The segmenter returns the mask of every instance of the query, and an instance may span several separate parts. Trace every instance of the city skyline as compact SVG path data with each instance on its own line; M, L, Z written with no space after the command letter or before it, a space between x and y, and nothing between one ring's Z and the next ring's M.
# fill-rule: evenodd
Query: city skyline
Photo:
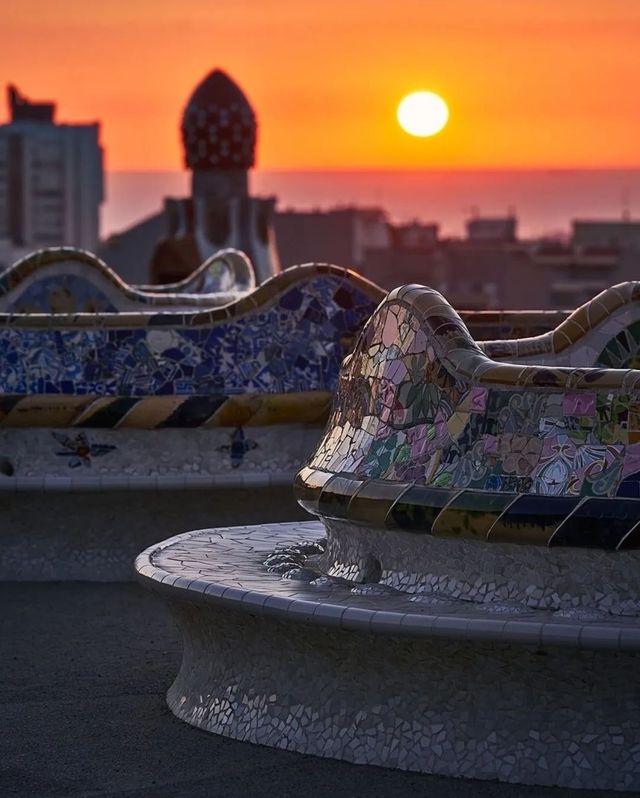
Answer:
M127 4L117 0L102 8L71 0L29 0L0 12L6 42L0 57L0 71L32 98L58 100L60 120L101 119L109 170L172 170L182 168L178 124L188 90L213 67L220 66L236 79L259 111L259 168L300 170L526 168L610 168L640 166L634 134L640 111L632 93L632 80L639 66L640 5L629 0L604 4L590 0L510 4L501 0L430 3L401 0L391 8L377 2L295 4L290 0L277 0L267 5L248 0L226 7L190 0L177 7L164 0ZM407 93L418 90L437 91L450 106L450 124L433 139L413 139L401 130L395 118L396 105Z

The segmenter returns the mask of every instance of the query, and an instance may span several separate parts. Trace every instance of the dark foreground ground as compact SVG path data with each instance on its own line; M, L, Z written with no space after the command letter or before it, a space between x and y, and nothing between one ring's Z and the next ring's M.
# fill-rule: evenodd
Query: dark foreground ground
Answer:
M359 766L264 748L211 735L182 724L171 715L164 702L164 694L177 671L180 657L180 639L160 601L133 584L48 583L16 584L0 583L0 795L42 798L106 796L133 798L278 798L422 796L430 798L557 798L561 796L600 798L608 793L559 790L450 779Z

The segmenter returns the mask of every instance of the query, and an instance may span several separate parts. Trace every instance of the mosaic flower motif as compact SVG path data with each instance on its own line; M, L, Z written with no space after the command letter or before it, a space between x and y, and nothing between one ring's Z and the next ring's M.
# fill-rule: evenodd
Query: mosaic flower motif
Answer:
M538 422L538 433L542 439L547 438L554 439L559 436L568 436L576 443L586 443L590 436L593 426L593 422L588 421L587 425L583 425L584 417L567 416L565 417L540 418Z
M63 449L54 453L58 456L69 458L68 465L71 468L76 468L81 466L90 467L92 457L104 456L117 448L113 445L91 443L88 437L84 432L74 437L54 432L52 434L56 441L63 446Z
M574 462L574 470L580 495L613 495L621 477L624 446L608 445L586 445L577 447Z
M488 475L483 488L490 491L496 491L510 493L528 493L532 491L532 481L531 477L494 473Z
M399 465L396 469L395 478L403 482L414 482L421 484L425 482L427 477L428 466L421 464L417 464L410 462Z
M498 418L499 431L505 433L520 433L525 432L534 433L539 425L539 420L544 411L546 399L544 394L532 392L508 394L508 404L499 411Z
M429 421L435 418L436 413L441 406L442 392L438 385L428 382L417 383L411 382L405 384L404 389L401 393L401 407L405 411L404 418L405 423L415 423L425 420Z
M411 457L414 461L421 456L435 435L435 426L426 423L414 426L406 431L406 439L411 449Z
M470 402L470 412L484 412L486 409L488 389L476 386L471 389Z
M340 450L340 470L347 471L357 471L360 467L368 452L372 442L374 440L374 436L360 429L361 430L355 430L352 439L346 438L348 452L344 455Z
M562 408L564 416L594 416L596 412L596 397L594 393L589 394L581 393L566 393L563 398Z
M575 455L575 445L565 436L559 436L555 439L548 438L544 440L542 456L537 467L532 474L534 492L551 495L560 495L569 491L573 473L573 462Z
M246 438L244 431L242 427L237 427L231 434L229 443L218 447L218 451L229 453L231 466L234 470L242 465L246 453L257 448L258 444L253 440Z
M358 473L374 478L379 478L388 476L393 464L401 464L410 458L410 448L406 443L406 436L400 432L394 432L387 436L373 440L370 449L362 463Z
M485 454L484 441L478 439L472 447L461 456L454 465L451 482L452 486L458 488L465 488L475 484L483 484L485 476L489 468L490 463Z
M543 442L540 438L536 438L524 435L507 433L498 438L498 453L501 459L503 471L507 474L514 474L520 476L525 476L530 474L538 463L543 447Z

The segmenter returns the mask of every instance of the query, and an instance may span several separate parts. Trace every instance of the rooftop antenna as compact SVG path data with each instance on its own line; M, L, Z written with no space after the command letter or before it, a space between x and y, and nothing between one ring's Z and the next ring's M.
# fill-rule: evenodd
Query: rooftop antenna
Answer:
M631 219L630 204L630 200L629 189L625 185L621 192L622 218L623 222L629 222Z

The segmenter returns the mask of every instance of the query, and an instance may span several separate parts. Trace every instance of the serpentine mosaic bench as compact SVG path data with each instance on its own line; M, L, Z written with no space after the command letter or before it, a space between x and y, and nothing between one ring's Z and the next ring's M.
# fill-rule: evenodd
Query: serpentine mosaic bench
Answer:
M254 269L245 254L233 249L222 250L208 258L192 275L175 284L129 286L101 260L90 252L70 247L59 247L37 251L0 272L0 313L82 313L117 312L129 310L176 312L197 307L214 307L230 303L256 287ZM523 338L541 335L552 330L569 316L568 311L463 311L461 315L476 340ZM369 294L376 305L385 298L387 292L368 283Z
M74 248L63 247L40 250L24 258L0 273L0 313L111 313L125 311L178 311L201 307L213 307L228 304L255 288L255 277L252 265L243 253L230 249L217 252L205 261L192 275L180 282L167 285L152 285L130 286L123 282L116 273L92 253Z
M228 303L228 293L198 295L153 293L125 286L106 266L88 253L64 248L36 253L0 275L0 306L12 312L0 314L0 489L122 488L143 483L150 487L209 486L213 477L233 485L269 475L287 483L313 446L328 415L331 392L336 386L339 363L384 292L356 275L333 267L298 266L240 300ZM506 312L465 312L465 320L483 334L544 330L558 313ZM176 288L199 287L215 266L223 276L252 268L242 253L224 250ZM272 423L298 425L273 446L264 434ZM103 307L122 312L42 313L49 309ZM196 314L195 307L227 303L212 314ZM39 310L38 314L17 312L28 308Z
M329 531L329 553L335 573L363 574L375 563L395 587L444 591L489 601L499 598L571 612L600 610L638 615L640 603L640 371L527 365L493 362L471 338L457 314L436 291L412 287L393 291L372 317L342 372L335 408L324 439L296 481L303 506L322 515ZM585 333L565 348L569 358L576 349L587 358L600 349L585 346ZM406 569L410 552L412 571Z
M0 451L10 463L14 480L45 480L50 488L68 485L69 477L119 482L184 485L185 479L207 485L218 474L227 485L231 474L261 469L265 474L291 476L317 440L328 411L341 361L378 300L378 289L354 273L331 266L311 265L287 270L235 302L207 310L73 314L0 314ZM282 425L290 425L286 435L282 435Z
M529 319L529 330L538 325L538 334L527 333L523 335L503 335L499 337L519 340L486 340L491 336L486 333L480 346L489 357L495 360L541 365L569 366L580 367L591 366L620 369L636 368L640 363L640 282L627 282L608 288L572 313L556 312L547 318L557 321L545 330L542 315L533 314ZM512 313L508 318L514 326L520 324ZM489 319L482 323L487 332Z
M166 700L177 717L204 730L258 743L367 764L521 783L638 791L640 787L640 692L633 689L640 653L640 370L501 363L487 356L496 343L477 345L456 313L436 291L412 285L392 292L373 314L343 366L334 409L322 441L295 480L298 499L320 522L197 530L154 545L139 556L135 565L142 584L165 598L184 636L183 664ZM626 330L635 323L635 286L613 288L614 296L628 297L598 319L582 309L577 312L589 322L564 345L543 354L547 358L582 356L589 367L609 348L617 311L626 304L624 325L614 335L630 344Z
M217 520L256 520L258 506L271 518L287 520L299 514L291 493L292 477L318 441L327 418L341 361L379 300L379 289L351 272L331 266L311 265L284 271L248 294L222 307L177 310L161 304L172 296L155 295L143 312L59 314L0 313L0 579L121 579L131 577L134 554L160 535ZM250 497L248 491L261 488L261 495Z
M219 308L197 311L192 303L211 302L208 296L181 295L188 308L170 304L178 295L158 297L146 292L144 311L112 313L0 314L0 490L3 527L14 532L11 546L5 532L0 558L0 577L92 578L99 573L98 559L86 556L90 528L96 553L124 517L141 532L126 545L144 544L153 530L140 491L195 491L184 510L185 529L202 524L206 489L217 488L218 521L229 520L219 501L228 499L228 489L268 488L281 511L270 510L269 518L291 518L294 507L287 492L295 472L317 443L328 414L341 359L382 297L382 290L353 274L336 268L310 265L289 270L243 298ZM29 288L28 271L39 280L51 269L76 270L79 276L105 276L103 267L81 253L59 250L39 253L23 262L15 290L16 269L2 274L6 300ZM465 312L465 319L486 334L499 329L506 334L543 329L558 313L511 312ZM129 550L114 538L112 556L119 564L110 573L119 579L129 575ZM44 511L49 518L64 518L71 539L39 524ZM222 252L218 263L247 263L240 253ZM237 511L237 521L256 520L243 504ZM77 561L63 568L61 559L72 547ZM83 515L76 512L78 500L63 494L82 492ZM175 529L172 514L164 510L167 534ZM101 494L118 491L114 504ZM42 530L40 543L35 540L35 529ZM168 492L156 501L170 502Z

